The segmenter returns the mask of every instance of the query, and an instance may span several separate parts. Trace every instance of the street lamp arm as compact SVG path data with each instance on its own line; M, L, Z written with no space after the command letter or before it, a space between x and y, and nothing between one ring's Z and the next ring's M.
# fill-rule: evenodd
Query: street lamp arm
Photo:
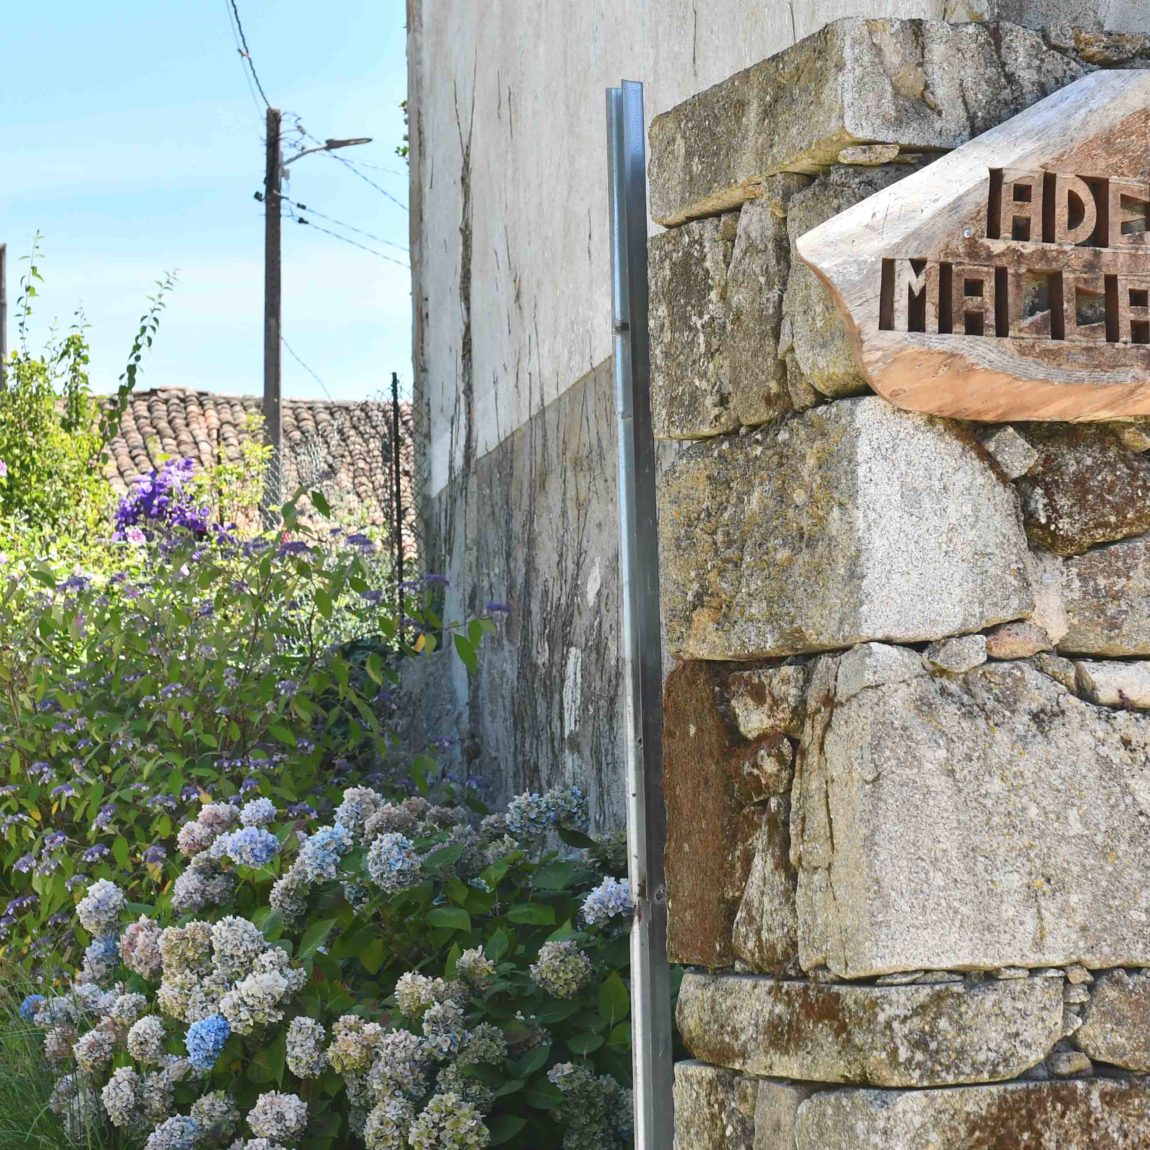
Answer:
M304 156L318 152L330 152L340 148L371 143L372 138L363 138L341 139L327 139L324 144L303 150L283 161L282 166L285 167Z

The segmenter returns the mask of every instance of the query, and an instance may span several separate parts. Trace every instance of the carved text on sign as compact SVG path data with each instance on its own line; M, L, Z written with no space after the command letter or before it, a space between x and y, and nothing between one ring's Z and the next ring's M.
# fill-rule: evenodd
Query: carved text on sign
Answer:
M984 238L1011 247L1017 259L955 262L926 258L883 258L879 323L881 330L1150 345L1150 184L1130 180L1080 176L1054 172L993 169L990 175Z
M862 371L878 393L903 408L976 420L1098 420L1150 415L1150 70L1094 72L799 237L797 252L825 281L841 311Z

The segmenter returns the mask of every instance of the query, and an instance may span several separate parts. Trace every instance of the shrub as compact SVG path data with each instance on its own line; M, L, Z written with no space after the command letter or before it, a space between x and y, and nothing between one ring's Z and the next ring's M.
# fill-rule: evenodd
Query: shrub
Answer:
M18 343L4 367L4 385L0 393L0 534L5 552L68 552L103 535L111 497L100 471L106 462L105 445L117 428L134 385L142 358L158 329L160 313L173 281L167 276L142 319L114 402L102 416L91 394L88 373L89 353L82 313L62 341L53 336L38 354L29 347L29 325L42 276L39 269L37 235L20 288L16 309Z
M0 790L0 862L8 907L0 922L11 950L68 948L72 891L96 876L124 871L131 900L148 903L176 877L174 827L205 796L220 800L264 794L285 806L320 805L352 776L377 779L394 758L387 726L396 661L414 640L430 648L439 620L408 619L404 635L381 587L383 574L369 539L341 534L320 543L302 533L289 506L284 532L245 541L191 524L171 528L144 514L153 541L108 545L104 572L83 572L20 560L0 569L0 752L7 776ZM476 642L487 624L475 622L469 629ZM169 498L174 517L184 503Z
M78 1123L104 1117L135 1147L304 1145L312 1150L364 1144L368 1149L561 1146L568 1150L609 1150L630 1144L630 1043L626 929L630 910L625 888L609 874L611 853L581 834L584 801L576 790L520 798L502 815L478 819L461 806L433 805L422 796L391 803L373 788L347 788L331 823L307 831L262 797L240 806L207 802L177 832L184 868L174 887L143 914L109 881L93 883L76 908L88 948L85 965L67 993L30 1001L24 1009L45 1032L45 1048L57 1064L56 1106ZM557 831L568 846L548 846Z

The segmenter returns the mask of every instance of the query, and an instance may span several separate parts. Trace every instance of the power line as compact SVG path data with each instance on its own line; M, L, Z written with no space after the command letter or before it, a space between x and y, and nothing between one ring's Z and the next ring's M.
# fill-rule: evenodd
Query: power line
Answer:
M303 217L292 215L297 223L305 225L373 255L385 261L410 271L410 266L406 263L384 253L375 250L348 237L339 234L321 226Z
M364 230L335 219L305 204L285 198L286 201L296 208L300 209L340 227L372 240L406 253L410 250L405 246L386 239Z
M386 262L391 263L410 271L410 265L348 237L333 231L295 213L292 201L284 199L280 202L286 203L289 209L289 218L302 225L308 226L316 230L369 253ZM263 198L262 193L257 192L254 197L261 202Z
M401 172L394 169L360 160L354 160L353 163L358 167L378 171L397 178L408 179L410 174L406 172Z
M409 210L407 205L390 192L360 171L357 162L336 154L332 151L326 151L325 155L348 168L351 172L405 212ZM298 114L290 113L294 119L296 129L305 138L318 146L323 143L305 129Z
M354 162L333 152L326 152L328 156L348 168L354 174L390 201L406 212L409 207L395 196L370 178L357 168Z
M284 347L298 364L317 382L330 402L336 402L330 391L324 382L318 375L298 354L281 334L281 341Z
M265 107L270 107L270 103L257 73L247 41L238 7L237 0L230 0L230 7L234 18L235 30L238 34L239 44L237 48L240 55L245 62Z

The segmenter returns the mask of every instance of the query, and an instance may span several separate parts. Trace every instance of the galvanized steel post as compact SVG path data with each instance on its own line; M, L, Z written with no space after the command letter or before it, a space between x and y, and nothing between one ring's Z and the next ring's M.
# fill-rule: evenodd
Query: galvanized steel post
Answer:
M667 905L663 861L666 817L662 781L663 734L661 620L659 589L655 448L651 421L648 317L646 156L642 84L627 82L607 91L607 131L609 159L615 379L617 416L623 658L626 683L626 772L630 883L636 908L631 941L632 1023L637 1150L671 1150L674 1133L671 997L671 981L666 946Z

